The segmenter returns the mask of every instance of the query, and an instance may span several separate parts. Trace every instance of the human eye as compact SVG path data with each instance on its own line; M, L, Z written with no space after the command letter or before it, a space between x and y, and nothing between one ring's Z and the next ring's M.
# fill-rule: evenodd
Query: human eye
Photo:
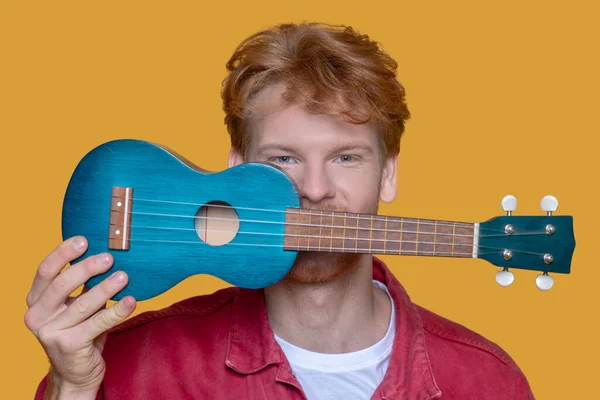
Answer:
M280 164L290 164L295 162L295 161L292 157L288 156L276 156L278 157L273 157L268 160L271 162L272 162Z
M334 160L334 162L349 163L357 160L357 157L353 155L345 154L338 157Z

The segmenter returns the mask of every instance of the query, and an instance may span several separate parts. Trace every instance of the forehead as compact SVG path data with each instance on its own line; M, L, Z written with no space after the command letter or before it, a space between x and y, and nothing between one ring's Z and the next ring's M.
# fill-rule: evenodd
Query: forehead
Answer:
M299 145L304 144L318 148L327 148L336 146L349 146L354 145L369 146L374 148L378 146L378 137L374 123L356 124L345 121L340 117L335 115L315 114L307 111L297 103L289 103L284 99L285 87L281 84L269 86L259 93L253 102L253 116L251 120L251 147L276 143L295 144Z

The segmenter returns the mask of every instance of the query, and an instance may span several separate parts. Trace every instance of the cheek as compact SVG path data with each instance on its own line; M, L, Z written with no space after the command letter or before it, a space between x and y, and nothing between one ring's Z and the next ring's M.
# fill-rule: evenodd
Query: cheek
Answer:
M378 202L379 198L380 176L377 170L364 169L352 169L348 168L347 170L338 172L335 176L334 181L336 186L337 192L341 194L351 205L361 209L365 207L369 207Z
M302 180L302 176L303 174L301 166L297 165L285 166L287 165L277 165L277 167L278 167L284 171L288 176L297 186L301 186Z

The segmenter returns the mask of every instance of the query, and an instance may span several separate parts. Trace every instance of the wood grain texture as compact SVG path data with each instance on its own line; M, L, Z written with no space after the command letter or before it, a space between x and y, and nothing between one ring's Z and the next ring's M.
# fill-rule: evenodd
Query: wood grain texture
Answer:
M425 219L408 218L334 211L302 209L287 209L284 248L299 251L337 252L424 256L439 256L468 258L473 256L474 224L470 223Z
M117 140L100 145L85 156L75 170L67 188L63 204L62 234L65 239L77 235L84 235L90 243L85 256L109 251L116 261L110 271L89 280L86 285L91 288L116 270L126 271L130 278L127 286L112 299L118 300L127 294L141 300L156 296L193 274L212 274L236 286L252 288L265 287L278 281L288 272L296 256L296 252L283 249L284 214L285 207L299 207L299 199L295 187L282 171L266 164L248 163L217 173L211 173L191 167L157 145L137 140ZM240 221L239 232L231 242L222 246L212 246L201 241L194 226L195 216L201 206L211 201L222 201L236 208ZM132 202L130 247L128 251L109 250L107 237L110 221L110 201L113 186L134 188L134 197Z

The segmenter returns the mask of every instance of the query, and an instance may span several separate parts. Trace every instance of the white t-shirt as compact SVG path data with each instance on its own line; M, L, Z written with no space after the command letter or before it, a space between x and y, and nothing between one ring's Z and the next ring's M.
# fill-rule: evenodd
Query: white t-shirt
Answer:
M275 335L276 340L282 348L291 365L293 373L300 383L306 394L308 400L335 399L354 400L371 398L375 390L382 380L387 370L394 340L396 319L393 301L386 286L379 281L373 280L374 285L381 287L388 294L392 307L390 322L387 332L381 340L368 348L353 352L340 354L326 354L313 352L297 347Z

